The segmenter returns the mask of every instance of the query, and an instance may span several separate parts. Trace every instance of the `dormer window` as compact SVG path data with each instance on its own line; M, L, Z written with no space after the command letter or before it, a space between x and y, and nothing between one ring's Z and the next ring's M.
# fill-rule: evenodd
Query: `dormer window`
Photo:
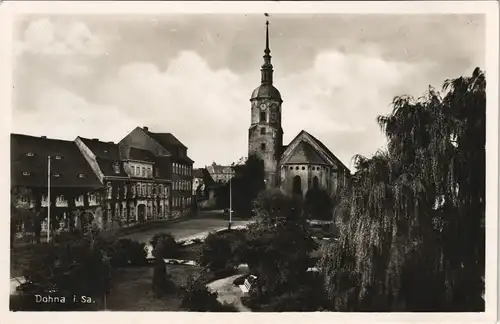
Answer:
M118 162L114 162L116 163L113 163L113 169L115 173L115 174L119 174L120 172L120 166Z
M59 173L53 173L53 176L57 178L61 176L60 175Z
M81 173L79 175L78 173L78 177L81 179L84 179L85 178L85 174Z
M32 152L28 152L26 155L26 156L31 157L33 157L35 154Z
M57 155L55 157L56 160L60 160L63 158L61 156Z
M30 172L24 171L23 174L23 176L29 176L32 174Z

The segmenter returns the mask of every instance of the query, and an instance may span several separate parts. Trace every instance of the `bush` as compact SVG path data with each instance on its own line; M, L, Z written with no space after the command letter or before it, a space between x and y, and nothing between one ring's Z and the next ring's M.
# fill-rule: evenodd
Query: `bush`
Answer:
M226 303L222 304L217 300L218 294L209 290L202 282L189 278L186 284L182 289L181 298L181 307L186 310L190 311L205 312L232 312L236 311L234 306Z
M150 242L153 249L153 256L163 258L179 258L182 246L179 242L176 242L175 238L169 233L160 233L154 235ZM156 247L160 239L163 243L162 252L158 255Z
M234 264L231 263L232 259L232 254L231 243L227 237L223 234L217 233L210 233L207 237L203 246L202 251L199 262L202 266L206 267L212 271L216 271L223 270L234 267Z
M145 244L135 241L128 239L121 239L112 243L111 247L108 248L108 256L111 260L111 264L116 267L125 266L130 265L139 266L147 264L147 250Z
M19 297L14 297L11 301L11 310L66 310L75 309L83 305L79 303L73 303L73 296L88 296L95 300L103 297L110 287L112 269L104 256L104 252L90 241L85 238L81 240L56 244L52 243L41 243L38 250L22 273L28 282L18 287ZM65 297L66 303L35 303L35 295Z

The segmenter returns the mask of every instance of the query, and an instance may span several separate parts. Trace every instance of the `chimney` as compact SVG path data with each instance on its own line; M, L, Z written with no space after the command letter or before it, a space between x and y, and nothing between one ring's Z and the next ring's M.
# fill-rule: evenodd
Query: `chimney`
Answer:
M40 138L45 139L48 137L46 136L40 136Z
M98 141L100 139L96 138L92 138L92 141Z
M148 127L146 126L144 126L142 127L144 131L148 132Z

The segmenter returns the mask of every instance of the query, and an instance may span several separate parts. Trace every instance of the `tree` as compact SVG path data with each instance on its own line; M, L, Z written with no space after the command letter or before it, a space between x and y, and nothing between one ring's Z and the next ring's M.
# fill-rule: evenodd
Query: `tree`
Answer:
M471 76L446 81L443 88L444 98L432 88L418 100L403 95L394 99L392 113L377 119L388 139L387 150L380 151L370 158L356 156L356 172L349 187L343 190L341 200L335 211L335 217L340 233L339 241L330 245L320 264L325 278L325 286L336 310L405 311L484 311L484 301L480 298L484 287L484 278L485 156L485 116L486 84L484 72L477 68Z
M245 248L240 251L242 260L249 265L250 272L258 277L259 293L263 300L286 293L295 289L306 282L306 272L311 260L310 253L318 247L309 233L307 224L304 219L296 216L293 199L277 189L272 189L261 193L255 202L256 216L257 222L249 226Z
M332 199L328 193L325 189L317 188L313 188L308 190L305 197L304 207L305 211L309 218L315 219L330 220L332 217L332 212L333 204Z
M259 193L265 189L264 174L264 164L262 159L255 155L251 154L244 162L244 164L239 164L234 166L235 176L232 180L233 208L238 215L246 215L250 216L253 206L253 202L257 197Z

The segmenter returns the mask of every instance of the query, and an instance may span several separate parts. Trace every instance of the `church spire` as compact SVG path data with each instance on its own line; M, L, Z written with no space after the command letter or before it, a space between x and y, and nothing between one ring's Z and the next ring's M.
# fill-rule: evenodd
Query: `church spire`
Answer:
M269 21L270 20L266 19L266 46L264 51L265 55L263 56L264 60L264 63L261 68L261 83L264 84L272 84L273 82L273 67L271 63L271 60L269 44ZM268 17L268 15L266 12L265 16Z

